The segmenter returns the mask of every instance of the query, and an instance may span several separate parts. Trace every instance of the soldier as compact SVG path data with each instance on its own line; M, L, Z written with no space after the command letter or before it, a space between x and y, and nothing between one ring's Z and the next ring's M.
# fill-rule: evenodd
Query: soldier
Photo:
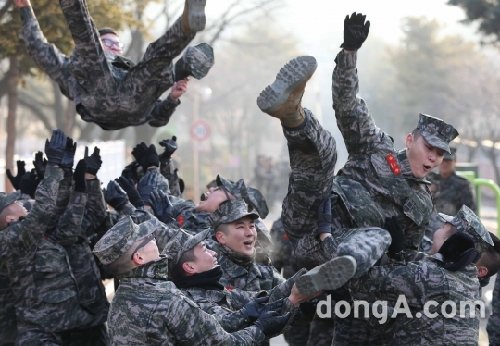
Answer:
M159 254L154 235L165 226L154 217L138 225L128 216L123 216L96 244L94 252L107 270L120 278L120 285L113 299L108 317L109 333L112 345L135 344L139 345L186 344L200 345L211 344L240 345L252 345L263 341L267 335L272 335L276 330L280 330L288 320L288 316L277 316L267 314L258 319L255 324L230 334L223 329L214 317L202 311L196 303L181 293L168 278L168 258ZM171 233L172 238L181 236L179 232L175 231Z
M23 25L22 36L29 54L36 62L59 86L63 94L75 102L77 111L85 121L95 122L104 129L111 130L148 123L152 126L162 126L168 123L169 119L179 102L179 98L185 90L186 82L181 81L189 76L199 79L204 77L213 64L213 51L209 45L203 44L188 48L175 67L175 73L171 63L194 37L196 32L205 29L205 0L186 0L183 14L165 34L149 46L141 62L136 65L121 56L121 46L115 31L109 28L103 29L101 39L89 14L85 0L60 1L62 11L65 16L75 44L75 49L70 57L65 56L54 46L47 43L34 14L29 0L14 0L15 5L20 8ZM176 82L180 82L172 89L171 96L162 101L157 98Z
M480 313L476 304L467 311L458 311L464 303L473 303L480 300L480 284L478 280L491 277L500 269L500 240L486 230L478 218L468 207L464 206L454 217L441 214L446 224L446 237L437 237L434 244L439 248L435 255L426 256L419 262L397 263L371 268L367 275L357 280L351 280L349 287L353 298L373 303L378 300L388 302L392 309L403 294L410 316L402 312L393 315L393 310L388 312L389 321L380 324L373 315L369 319L357 318L352 335L337 336L335 345L345 345L357 344L362 345L375 343L379 345L394 344L422 345L433 344L447 344L476 345L478 341ZM445 304L455 303L457 309L455 314L446 317L441 308ZM427 315L424 305L429 301L436 301L429 312L436 315Z
M87 199L85 191L85 163L79 164L73 175L71 171L76 144L58 130L53 132L51 140L46 142L45 150L48 160L44 178L37 189L34 205L29 213L22 204L13 203L6 206L0 213L0 258L6 270L16 305L17 329L18 334L16 342L20 344L64 344L75 338L84 342L97 345L105 345L104 323L106 315L107 303L103 294L100 301L89 301L89 292L77 292L82 288L79 274L75 276L65 246L69 245L69 232L75 237L82 238L81 230ZM74 179L75 191L69 196L72 184ZM96 298L93 290L90 296ZM85 264L87 269L92 264Z

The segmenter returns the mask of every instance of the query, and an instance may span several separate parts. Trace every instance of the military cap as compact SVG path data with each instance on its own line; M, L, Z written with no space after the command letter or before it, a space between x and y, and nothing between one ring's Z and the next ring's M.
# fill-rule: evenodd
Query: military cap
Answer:
M126 254L131 255L131 252L135 250L134 245L152 234L162 226L156 218L152 218L139 224L135 224L130 216L124 216L115 225L108 230L105 234L95 245L93 251L103 265L109 265L115 262Z
M456 148L454 147L450 147L450 152L445 152L443 159L444 160L452 161L456 160Z
M0 212L6 207L11 204L17 201L22 199L22 194L18 191L14 191L16 192L8 193L0 193Z
M449 143L458 136L457 130L451 125L446 123L441 119L424 114L420 113L419 117L419 121L417 127L421 134L428 143L433 146L441 149L446 152L450 153Z
M194 248L198 244L209 237L210 229L206 229L194 235L192 235L182 230L181 230L169 241L162 253L169 258L169 267L172 269L177 265L182 255L186 252Z
M244 217L249 216L254 220L259 218L259 214L253 210L249 210L249 208L245 201L241 199L236 199L232 200L228 200L220 204L217 210L210 215L210 219L214 232L222 224L226 224L231 223Z
M269 214L269 210L265 199L262 193L258 190L254 188L246 186L244 180L240 179L236 182L226 179L219 175L218 175L216 179L217 185L223 187L227 191L237 198L241 198L252 208L256 210L261 218L265 218Z
M439 216L446 222L451 224L460 232L464 232L472 236L477 244L482 244L486 243L494 247L494 244L489 233L481 222L479 217L468 207L464 204L455 216L451 216L440 213L439 212Z

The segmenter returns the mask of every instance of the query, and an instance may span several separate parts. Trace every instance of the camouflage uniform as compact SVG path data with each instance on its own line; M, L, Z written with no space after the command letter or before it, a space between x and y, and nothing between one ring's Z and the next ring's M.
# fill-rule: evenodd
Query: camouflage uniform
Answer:
M62 333L75 329L92 328L103 324L106 316L105 311L99 317L81 305L76 280L69 263L68 255L61 242L65 237L64 232L80 228L87 199L84 193L75 193L68 199L64 192L67 186L71 186L71 174L64 176L63 169L49 165L46 169L44 179L36 189L36 201L31 212L21 221L11 225L0 233L1 241L1 259L5 265L15 299L18 328L18 342L31 344L46 343L60 344L66 336ZM63 215L60 211L66 201L69 206Z
M494 285L492 303L492 314L489 316L487 324L487 331L490 345L496 345L500 344L500 275L497 275Z
M143 124L147 122L152 126L161 126L166 125L179 102L171 102L168 97L162 101L157 98L173 85L172 59L179 55L186 46L194 37L194 33L186 34L182 31L180 19L162 36L149 45L143 58L139 64L133 65L129 60L119 56L106 56L101 45L98 32L90 18L85 0L59 1L75 43L75 49L70 57L65 56L54 45L48 44L41 30L31 7L21 7L21 16L23 24L22 35L29 54L35 61L59 86L63 94L75 102L77 111L85 121L94 122L106 130L114 130Z
M199 306L180 292L172 282L168 281L168 261L166 257L139 267L134 268L128 263L137 243L154 233L159 223L152 221L135 225L130 217L123 217L118 223L113 226L95 246L94 252L104 265L111 266L121 263L119 267L115 267L120 274L120 285L113 299L108 317L108 327L112 345L132 344L137 345L174 345L183 344L206 345L216 344L227 345L252 345L264 340L265 336L259 328L252 326L230 334L224 331L215 318L202 311Z
M453 272L443 269L441 261L435 258L428 257L419 262L410 262L403 265L398 264L371 268L367 275L360 280L351 280L350 285L351 293L354 299L367 301L371 303L377 300L388 301L388 307L394 307L399 295L405 295L409 307L413 318L408 317L402 313L398 313L394 318L389 318L388 322L381 326L373 316L367 320L360 320L364 326L363 333L357 333L357 329L335 331L334 345L366 345L370 344L385 345L427 345L431 344L448 345L477 345L479 333L479 312L477 307L473 318L468 314L464 317L458 316L458 310L461 302L472 302L480 300L479 285L475 265L468 265L464 270ZM454 301L457 305L457 315L451 318L446 317L441 314L441 306L446 301ZM432 299L441 305L435 311L432 307L431 312L437 311L437 316L433 318L425 316L423 309L424 304ZM414 317L418 313L422 314L420 318ZM389 317L393 314L389 308Z

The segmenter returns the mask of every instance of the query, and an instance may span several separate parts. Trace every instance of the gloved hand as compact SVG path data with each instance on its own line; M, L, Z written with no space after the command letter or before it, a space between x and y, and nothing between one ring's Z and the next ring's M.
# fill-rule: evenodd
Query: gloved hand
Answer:
M119 212L129 201L126 193L115 180L111 180L104 191L104 197L106 202L112 207Z
M172 205L169 198L168 194L163 191L153 191L149 196L149 198L146 203L151 206L156 217L161 221L165 223L169 223L173 218L171 215L171 211Z
M74 191L77 192L82 192L82 193L86 192L86 187L85 174L87 169L86 165L86 161L85 158L79 161L73 173L74 187Z
M442 253L444 262L443 267L448 270L453 271L463 270L466 266L476 262L480 258L480 253L475 248L473 238L464 232L457 232L451 236L446 240L438 251L438 253Z
M140 178L137 171L140 167L140 166L137 161L133 161L122 170L121 175L123 177L135 184L139 181Z
M134 185L134 183L122 176L115 180L119 183L119 184L122 189L127 193L129 201L137 208L140 208L144 206L144 202Z
M398 217L390 217L385 219L385 223L383 228L387 230L390 233L392 240L391 244L388 249L388 253L389 257L393 257L400 253L405 247L405 235L398 221Z
M33 162L33 165L36 171L39 180L42 180L44 177L45 168L47 164L47 160L43 156L43 152L39 151L35 154L35 158Z
M257 298L251 301L244 305L244 307L240 310L245 317L246 318L252 321L256 320L259 316L263 314L264 312L269 311L266 307L266 303L268 302L269 298L269 296L265 296L263 297Z
M350 18L347 14L344 20L344 41L340 47L349 50L356 50L360 48L368 36L369 32L370 23L368 20L365 24L366 15L359 13L353 12Z
M330 233L331 235L332 222L331 201L330 197L328 197L321 201L321 202L318 209L318 226L317 233L318 235L324 233Z
M280 334L282 330L286 325L290 317L290 313L289 312L283 315L279 315L276 311L269 311L259 316L255 323L255 326L262 330L266 337L266 338L270 338Z
M84 157L86 168L86 172L95 176L100 168L102 164L102 160L100 154L100 150L98 147L94 147L94 151L93 152L89 157L88 152L88 147L85 147L85 152Z
M48 163L56 165L60 165L63 158L67 140L66 136L61 130L57 129L58 130L53 130L50 140L46 139L45 148L44 150L48 160Z
M16 162L17 166L17 175L13 176L12 172L8 169L6 170L6 174L13 187L17 190L19 190L19 185L22 178L26 173L25 164L25 162L21 160L17 160Z
M23 193L28 195L32 198L34 198L35 192L38 185L40 181L34 169L29 172L24 174L21 179L19 185L19 190Z
M62 159L60 165L63 168L67 168L71 169L73 168L74 160L74 156L76 151L77 143L73 141L73 139L69 137L68 137L66 141L66 143Z
M142 142L133 149L132 153L136 160L145 172L149 167L155 166L153 167L159 167L159 159L158 155L156 151L156 147L152 143L148 148L144 142Z
M160 141L159 144L160 146L164 147L164 152L160 154L159 158L161 162L165 162L169 160L170 159L172 154L176 151L178 147L176 141L176 136L172 136L172 137L173 138Z

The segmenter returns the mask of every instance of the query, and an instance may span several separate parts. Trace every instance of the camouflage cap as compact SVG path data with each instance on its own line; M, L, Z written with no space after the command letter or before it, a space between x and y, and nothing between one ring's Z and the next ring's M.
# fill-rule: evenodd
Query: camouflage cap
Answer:
M236 182L226 179L219 175L218 175L216 179L217 185L223 187L227 191L237 198L242 198L249 206L257 211L260 217L264 219L269 213L269 211L266 200L261 192L255 188L246 186L244 180L240 179Z
M14 191L16 192L8 193L3 193L5 192L0 193L0 212L6 207L11 204L17 201L22 199L22 194L18 191Z
M249 210L249 206L241 199L235 199L226 201L220 204L217 210L210 215L210 219L214 232L222 224L226 224L231 223L244 217L249 216L254 220L259 218L259 214L253 210Z
M454 147L450 147L450 152L445 152L443 159L444 160L452 161L456 160L456 148Z
M163 250L162 254L166 255L169 259L169 267L172 269L177 265L182 255L186 252L194 248L198 244L209 237L210 229L206 229L194 235L189 234L183 230L179 230L179 232L171 239Z
M114 263L124 255L126 254L131 255L131 251L135 250L134 245L142 239L150 235L160 228L161 224L156 218L152 218L138 225L134 223L130 216L124 216L115 225L108 230L105 234L95 245L93 251L103 265L108 265Z
M458 132L453 126L446 123L441 119L424 114L420 113L419 120L417 128L428 143L433 146L441 149L446 152L450 153L449 143L458 136Z
M439 215L444 221L453 225L460 232L464 232L472 236L477 244L484 244L486 243L493 246L494 244L489 233L481 222L480 218L468 207L464 204L455 216L450 216L440 213Z

